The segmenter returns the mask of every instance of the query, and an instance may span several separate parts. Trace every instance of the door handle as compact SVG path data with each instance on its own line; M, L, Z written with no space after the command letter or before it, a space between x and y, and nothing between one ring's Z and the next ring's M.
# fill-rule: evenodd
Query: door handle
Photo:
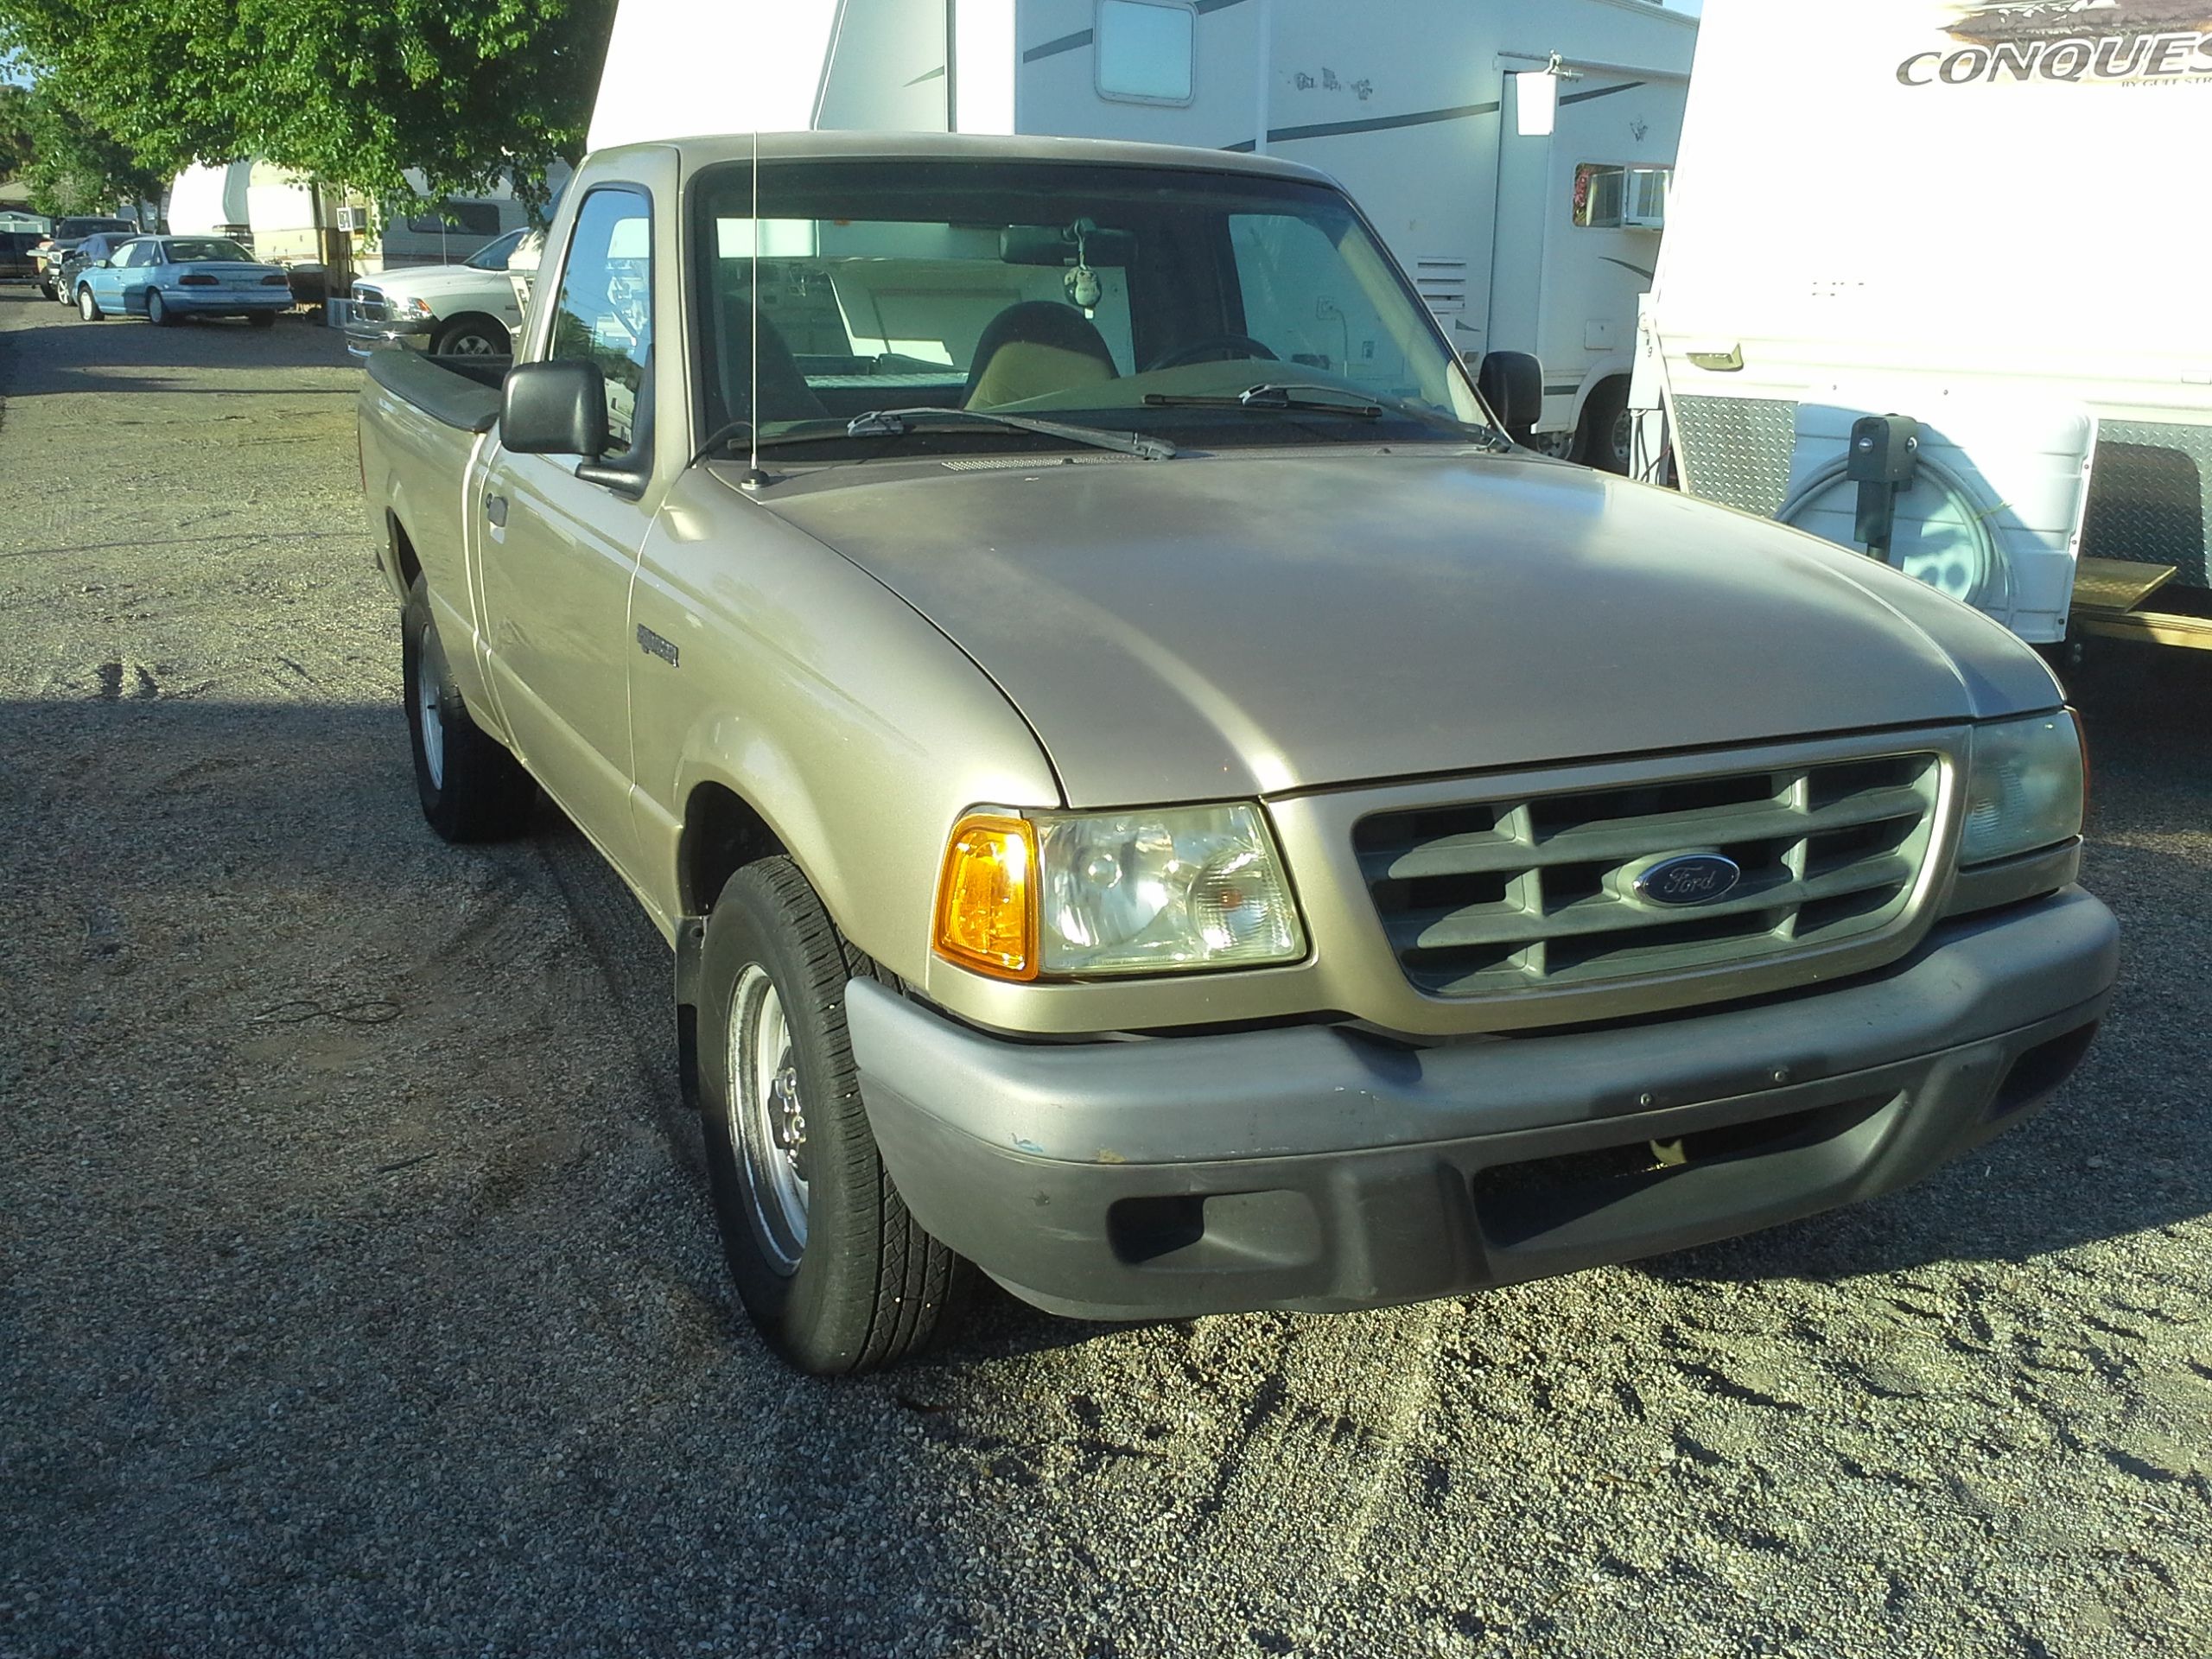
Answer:
M508 504L506 498L502 495L487 493L484 501L486 516L492 524L503 527L506 524Z

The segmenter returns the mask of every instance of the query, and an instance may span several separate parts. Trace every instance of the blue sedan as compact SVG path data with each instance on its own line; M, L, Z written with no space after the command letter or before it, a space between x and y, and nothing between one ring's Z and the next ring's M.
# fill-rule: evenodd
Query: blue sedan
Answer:
M273 325L276 314L292 305L289 277L281 268L255 262L238 244L222 237L143 237L125 243L104 260L75 273L75 297L80 316L97 321L111 312L145 315L155 324L169 324L192 315L244 315L257 327Z

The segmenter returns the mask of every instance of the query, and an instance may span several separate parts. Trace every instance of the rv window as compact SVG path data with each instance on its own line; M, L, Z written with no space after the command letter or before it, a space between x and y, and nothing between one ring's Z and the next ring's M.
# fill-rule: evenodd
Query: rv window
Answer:
M469 235L482 238L496 237L500 232L499 214L496 205L487 202L464 201L447 203L442 213L435 212L410 216L405 221L406 228L414 233L437 235Z
M1098 0L1095 32L1096 88L1102 97L1141 102L1185 105L1194 97L1195 12L1180 0Z
M1586 228L1658 229L1663 222L1666 194L1671 179L1672 168L1585 163L1576 168L1573 200L1573 224Z

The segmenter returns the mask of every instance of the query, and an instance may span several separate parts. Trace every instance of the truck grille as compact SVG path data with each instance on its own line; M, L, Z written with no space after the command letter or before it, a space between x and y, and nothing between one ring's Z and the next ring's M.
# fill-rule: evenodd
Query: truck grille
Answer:
M390 307L381 289L374 285L357 283L352 288L351 315L353 320L364 322L383 322L390 320Z
M1431 995L1475 996L1661 976L1864 939L1904 922L1932 844L1942 767L1936 753L1918 753L1575 792L1404 810L1370 816L1354 827L1355 852L1394 953L1411 983ZM1662 906L1635 893L1636 877L1658 861L1692 852L1719 852L1742 868L1741 883L1722 899L1693 907Z

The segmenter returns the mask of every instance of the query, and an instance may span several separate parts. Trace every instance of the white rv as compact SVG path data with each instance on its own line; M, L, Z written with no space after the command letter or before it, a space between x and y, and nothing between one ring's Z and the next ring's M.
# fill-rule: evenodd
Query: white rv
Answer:
M1534 353L1544 365L1546 400L1537 433L1554 448L1621 469L1637 304L1655 267L1698 24L1643 0L621 0L593 124L591 147L703 132L883 128L1109 137L1279 154L1334 174L1371 218L1464 353L1475 359L1492 347Z
M2197 309L2212 235L2189 181L2212 126L2212 0L1707 0L1668 235L1649 319L1681 484L1694 493L1877 551L2041 644L2082 632L2212 646L2205 524L2212 512L2212 346Z
M305 175L261 162L240 161L226 164L193 165L176 176L170 193L168 219L178 233L219 234L249 238L257 257L286 265L340 257L353 270L365 271L464 261L493 239L529 225L528 211L503 182L486 195L398 204L389 214L342 188L318 184ZM427 192L427 179L410 173L408 182L419 193ZM550 181L556 191L568 176L566 168L556 168Z

